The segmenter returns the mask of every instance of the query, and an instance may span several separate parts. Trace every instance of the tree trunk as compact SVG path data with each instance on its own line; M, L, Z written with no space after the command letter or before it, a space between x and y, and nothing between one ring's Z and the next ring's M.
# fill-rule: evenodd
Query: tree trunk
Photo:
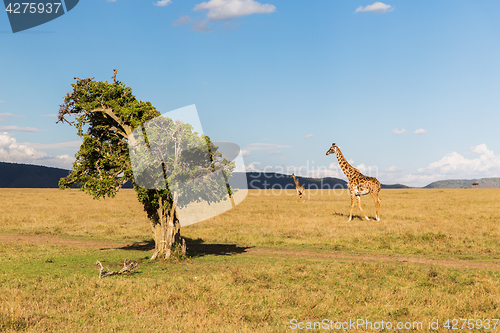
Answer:
M153 234L155 243L155 251L151 259L154 260L159 256L167 259L171 257L173 251L179 251L181 255L185 255L186 251L185 241L180 237L180 223L175 212L175 204L173 204L170 210L166 212L163 208L163 202L161 196L160 198L159 207L157 211L157 219L153 220L152 223Z

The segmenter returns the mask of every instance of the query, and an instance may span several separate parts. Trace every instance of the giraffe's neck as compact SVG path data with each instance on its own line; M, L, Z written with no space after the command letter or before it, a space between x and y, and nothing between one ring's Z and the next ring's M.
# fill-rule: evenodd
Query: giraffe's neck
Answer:
M343 172L350 181L357 173L357 169L356 169L350 165L344 157L339 148L337 147L335 151L339 164Z
M294 175L292 176L295 184L297 187L299 184L299 183Z

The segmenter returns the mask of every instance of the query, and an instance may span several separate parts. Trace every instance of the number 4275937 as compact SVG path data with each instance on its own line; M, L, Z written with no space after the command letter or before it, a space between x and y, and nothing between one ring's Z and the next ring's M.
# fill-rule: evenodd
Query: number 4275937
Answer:
M6 10L9 14L28 14L26 13L34 14L38 13L39 14L45 13L49 14L54 13L58 13L58 12L62 4L63 3L8 3Z
M471 319L449 319L444 323L443 327L449 329L453 330L476 329L496 329L499 319L482 319L484 320L478 319L477 320Z

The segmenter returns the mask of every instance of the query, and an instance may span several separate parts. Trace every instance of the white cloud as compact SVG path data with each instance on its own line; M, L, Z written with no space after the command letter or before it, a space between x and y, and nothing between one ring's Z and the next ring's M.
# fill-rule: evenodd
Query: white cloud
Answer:
M155 2L154 5L157 6L163 7L166 6L172 2L171 0L162 0Z
M398 128L394 128L392 132L394 134L398 135L405 134L406 132L406 130L404 128L400 130ZM421 128L414 131L413 134L418 135L426 134L428 131L422 128Z
M241 153L243 157L248 156L249 156L251 152L249 150L245 149L241 149Z
M25 163L49 166L58 167L68 169L70 169L72 164L75 159L66 154L53 156L48 155L47 153L36 149L35 144L27 143L18 143L17 140L8 133L0 133L0 161L8 162ZM55 144L53 145L64 145L65 143Z
M181 15L177 20L172 23L172 26L177 26L185 24L191 22L192 20L189 16Z
M20 162L27 158L27 162L28 161L45 157L48 155L44 152L40 152L29 146L25 144L21 144L17 143L16 139L12 137L8 133L4 132L5 133L0 133L0 158L2 161L13 162Z
M277 151L273 152L266 152L266 155L280 155L281 153L281 151Z
M251 163L250 163L246 165L245 166L246 171L249 172L254 171L258 171L257 166L256 168L256 164L260 164L259 163L253 162Z
M215 30L208 27L207 28L208 20L201 20L196 22L195 22L192 27L193 30L200 32L204 32L204 33L208 32L212 32Z
M64 154L62 155L58 155L54 157L52 156L46 159L39 161L39 163L44 164L42 165L56 167L70 170L72 167L72 165L75 160L75 158L68 155L68 154Z
M367 169L368 170L367 166L363 163L360 164L355 167L355 168L362 172L362 173L366 173Z
M401 177L398 181L406 184L418 186L424 186L433 181L451 179L468 179L494 177L500 177L500 155L495 155L493 151L489 150L485 144L481 144L470 148L470 152L479 156L475 158L467 158L456 152L449 153L436 162L430 163L427 167L418 169L416 173Z
M390 167L384 170L383 171L387 173L394 173L401 172L403 169L399 167L393 166Z
M5 117L6 118L26 118L25 116L12 114L13 113L0 113L0 121L3 121Z
M0 113L0 117L11 117L22 118L26 118L25 116L12 114L13 113Z
M309 134L307 135L306 135L302 138L305 139L310 138L314 136L313 134Z
M376 167L368 167L367 175L377 178L381 183L385 184L389 184L402 183L401 178L407 174L403 168L395 166L390 166L389 168L383 169L379 169ZM403 183L406 185L411 185L409 184Z
M5 103L5 101L0 100L0 103Z
M379 177L379 170L377 166L368 166L363 163L362 163L354 167L357 169L363 174L366 176L373 177Z
M427 133L427 130L421 128L416 130L412 133L418 135L419 135Z
M340 170L340 165L339 167L338 162L333 162L329 164L327 168L329 170Z
M5 131L24 132L29 132L36 133L40 131L42 129L39 129L31 127L21 127L17 126L13 125L15 126L0 126L0 131Z
M203 2L195 6L193 10L196 11L200 11L207 10L206 18L212 22L229 20L233 18L254 14L271 13L277 10L275 6L268 4L262 4L254 0L210 0L207 2Z
M365 6L366 7L359 6L355 11L355 13L362 12L367 12L384 13L392 11L394 8L393 6L385 4L381 2L374 2L373 4Z
M398 128L394 128L396 129L393 129L392 133L398 135L406 133L406 130L405 129L399 130Z
M237 163L234 170L232 171L237 172L244 172L248 171L246 165L244 165Z

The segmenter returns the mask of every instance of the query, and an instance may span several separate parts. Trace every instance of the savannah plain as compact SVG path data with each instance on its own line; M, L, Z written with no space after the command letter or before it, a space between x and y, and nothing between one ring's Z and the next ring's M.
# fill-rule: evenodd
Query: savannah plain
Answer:
M443 327L447 319L473 319L473 329L459 321L456 331L500 332L500 325L491 320L500 318L500 189L381 189L381 222L374 221L375 209L371 196L362 197L363 209L372 220L362 220L360 211L355 206L353 220L347 223L351 201L347 191L311 191L300 201L294 191L251 190L241 205L219 216L181 229L181 235L187 239L188 258L150 261L153 250L150 225L133 190L121 190L115 198L98 201L78 190L36 189L0 189L0 332L281 332L292 331L321 332L329 329L298 329L299 323L329 322L331 331L346 331L335 324L359 320L390 323L422 322L422 329L412 331L449 331ZM96 260L112 270L119 270L125 258L141 262L132 275L116 275L100 279ZM439 330L428 329L428 323L439 320ZM355 331L375 332L384 330L361 327Z

